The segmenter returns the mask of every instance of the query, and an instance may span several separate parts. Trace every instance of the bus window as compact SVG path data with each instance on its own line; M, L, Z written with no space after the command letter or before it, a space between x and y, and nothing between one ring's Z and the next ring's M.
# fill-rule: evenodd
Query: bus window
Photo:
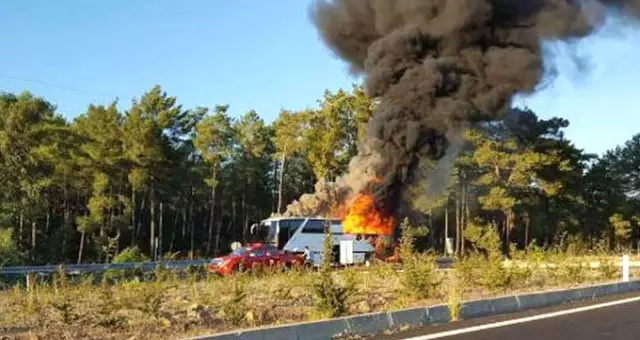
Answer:
M278 241L277 246L280 248L284 247L289 240L304 221L304 219L284 219L279 221L278 222L279 229L278 236Z
M314 219L316 220L309 220L302 230L302 233L317 234L324 234L325 230L325 225L326 221L324 220ZM334 235L338 235L342 234L341 225L340 221L332 220L331 223L331 230Z
M321 220L309 220L304 227L302 231L302 233L323 234L325 230L325 221Z

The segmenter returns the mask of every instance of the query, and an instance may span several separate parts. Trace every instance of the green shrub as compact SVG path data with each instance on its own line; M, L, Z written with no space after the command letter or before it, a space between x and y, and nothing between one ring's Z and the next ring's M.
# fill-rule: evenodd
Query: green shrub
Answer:
M137 246L132 247L128 247L124 249L113 257L112 263L142 262L148 259Z
M437 284L435 277L435 257L427 254L416 254L414 250L414 242L416 235L416 230L411 227L406 218L401 225L402 235L400 242L400 255L402 263L403 273L403 284L410 294L419 298L426 298L433 295Z
M222 309L225 319L234 325L239 326L243 324L245 320L248 309L246 302L247 295L243 280L242 278L238 278L233 281L233 288L231 298L222 305Z
M600 265L598 269L599 274L604 278L608 280L612 280L617 278L620 274L620 269L616 264L615 260L609 257L601 257L599 260Z
M447 291L447 304L449 312L449 320L453 322L459 320L460 316L462 295L462 291L460 283L455 273L450 280Z
M333 257L333 238L331 234L330 228L327 224L323 246L323 262L320 268L318 280L313 285L313 291L315 298L315 305L316 311L320 317L336 317L344 315L348 312L349 303L349 298L354 292L355 286L347 284L342 286L335 281L332 271L331 260Z
M13 238L13 229L9 228L5 229L0 227L0 267L7 266L13 266L22 264L22 259L18 250L17 245Z
M113 257L112 263L116 264L121 263L137 263L146 261L148 259L137 246L132 247L128 247L124 249ZM138 269L117 270L113 269L108 269L104 274L104 279L113 279L132 278L138 275L142 275L142 271Z
M569 257L557 257L550 263L556 267L549 269L550 275L556 282L564 284L568 283L573 284L577 284L585 281L590 271L589 266L582 263L582 259Z
M506 290L514 285L518 280L519 268L505 268L501 249L500 236L494 228L489 226L471 223L465 231L465 238L474 244L475 248L484 252L485 256L484 260L478 259L479 255L477 251L474 259L473 264L477 268L478 276L474 281L486 288L492 290Z

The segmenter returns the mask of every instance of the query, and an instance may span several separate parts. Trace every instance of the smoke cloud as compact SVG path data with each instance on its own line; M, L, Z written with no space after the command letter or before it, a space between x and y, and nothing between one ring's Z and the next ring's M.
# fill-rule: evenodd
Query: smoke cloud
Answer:
M545 75L553 74L553 70L544 70L542 40L572 41L589 35L603 23L606 11L613 9L635 19L640 12L640 0L603 0L597 1L555 0L318 0L311 7L311 18L325 44L339 57L348 63L351 72L364 75L368 95L381 99L377 111L368 123L368 136L349 166L348 173L333 183L319 182L314 193L305 195L287 207L286 215L328 215L333 207L348 204L355 194L364 192L375 195L379 208L389 214L396 212L407 188L421 172L416 170L421 162L444 160L451 139L446 136L464 125L501 117L511 105L512 98L516 93L528 94L534 92ZM435 166L449 172L450 166ZM443 178L442 174L435 174L434 178Z

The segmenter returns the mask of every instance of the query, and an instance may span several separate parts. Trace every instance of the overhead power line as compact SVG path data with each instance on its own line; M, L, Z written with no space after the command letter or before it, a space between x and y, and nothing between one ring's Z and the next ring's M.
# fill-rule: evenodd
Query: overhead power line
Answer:
M103 96L108 97L114 98L119 96L108 95L108 94L92 91L77 88L61 85L46 81L35 79L14 76L0 73L0 78L15 80L27 82L36 83L47 86L53 87L64 90L77 92L86 94Z

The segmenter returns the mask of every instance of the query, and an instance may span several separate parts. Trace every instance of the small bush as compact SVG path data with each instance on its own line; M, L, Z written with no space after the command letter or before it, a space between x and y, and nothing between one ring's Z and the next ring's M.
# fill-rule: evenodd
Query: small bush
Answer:
M123 250L113 257L112 263L142 262L148 259L137 246L132 247L128 247Z
M550 276L556 283L565 284L567 283L572 284L576 284L585 281L590 271L589 266L582 263L582 258L576 258L568 257L555 257L550 263L553 267L548 269Z
M5 229L0 227L0 267L20 265L23 259L20 255L17 244L13 238L13 229L9 228Z
M132 247L128 247L124 249L113 257L112 263L116 264L121 263L137 263L142 262L148 260L148 259L137 246ZM130 279L136 276L142 275L142 271L138 269L126 270L119 270L109 269L104 274L104 279L121 279L126 278Z
M447 295L447 304L449 311L449 317L450 321L455 321L459 320L461 307L462 291L460 284L455 274L454 274L451 279L448 286Z
M132 296L135 300L132 305L132 307L150 316L159 317L162 305L165 300L166 288L155 282L150 283L128 282L120 287L127 289L129 289L133 292Z
M51 306L56 310L61 319L62 323L66 325L71 325L81 318L80 317L75 308L72 300L67 294L61 294L51 302Z
M244 287L244 283L241 278L234 281L233 288L231 298L223 304L222 309L225 319L234 325L239 326L243 324L245 320L248 309L246 304L246 300L247 294Z
M585 269L589 269L581 263L574 263L576 264L571 264L565 267L566 282L572 284L577 284L586 280L587 274Z
M110 329L122 329L126 327L126 319L122 316L115 315L115 313L120 307L118 301L115 297L115 294L113 288L109 286L102 286L98 293L100 297L96 315L96 325Z
M485 265L480 268L480 282L482 286L491 290L505 290L512 286L513 278L512 271L504 267L502 262L494 260L490 260L485 263Z
M477 284L478 278L476 274L478 270L477 270L482 264L485 261L481 254L475 252L471 252L466 256L462 257L458 257L453 264L452 268L455 272L457 277L457 281L464 286L473 286Z
M62 266L58 266L56 271L53 276L53 280L54 286L57 292L64 290L69 287L69 284L67 275Z
M402 237L400 243L400 256L402 261L403 275L403 283L405 287L410 294L419 298L426 298L432 296L437 285L434 272L435 264L435 257L425 254L415 254L414 249L415 230L409 224L406 218L401 225L402 231Z
M604 278L608 280L612 280L617 278L620 274L620 270L616 263L612 258L606 257L601 257L599 260L600 265L598 269L600 275Z
M474 244L476 248L484 253L485 261L476 260L472 263L477 267L479 273L476 282L482 286L490 290L506 290L512 287L517 283L527 279L530 275L529 271L519 269L519 267L505 268L500 245L500 237L497 231L492 227L472 223L465 232L465 237Z
M333 257L333 239L329 226L327 226L323 246L323 262L321 266L318 281L313 284L313 292L316 298L315 305L316 311L320 317L338 317L346 314L348 310L348 301L349 297L353 292L355 287L346 285L341 287L334 279L332 271L331 260Z

